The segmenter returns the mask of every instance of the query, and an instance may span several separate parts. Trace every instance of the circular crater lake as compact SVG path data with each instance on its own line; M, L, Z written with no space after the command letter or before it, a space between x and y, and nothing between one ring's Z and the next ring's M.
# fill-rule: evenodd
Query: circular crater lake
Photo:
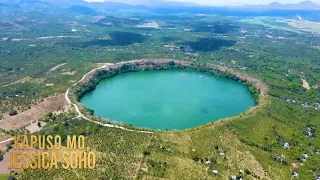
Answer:
M112 78L103 80L99 83L94 91L88 93L81 99L81 103L90 109L94 110L94 114L103 118L109 119L111 121L127 123L137 127L146 127L151 129L160 130L166 129L171 130L181 130L197 126L216 121L222 118L235 116L245 111L250 107L254 106L254 98L246 86L239 82L213 75L193 71L165 70L160 71L138 72L132 72L118 75Z

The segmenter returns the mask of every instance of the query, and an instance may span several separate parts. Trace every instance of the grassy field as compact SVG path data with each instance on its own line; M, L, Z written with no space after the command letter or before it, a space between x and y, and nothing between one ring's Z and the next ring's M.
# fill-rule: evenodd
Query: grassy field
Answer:
M9 176L7 175L0 175L0 180L7 180Z
M283 106L284 102L271 98L269 103L257 109L252 113L248 113L238 117L221 121L225 123L213 123L194 129L172 132L156 132L151 135L125 131L112 128L100 127L89 122L76 120L46 130L40 133L60 134L63 138L68 134L85 134L87 146L98 153L97 167L93 170L67 170L59 169L42 171L44 170L28 170L17 176L23 179L33 179L51 177L59 178L61 173L66 177L72 177L77 176L80 180L92 176L104 179L114 177L123 178L152 179L156 178L169 179L196 179L200 177L210 179L219 179L233 175L247 179L253 178L268 179L291 179L293 172L298 172L301 179L311 179L315 176L309 171L320 172L316 164L320 161L318 131L311 137L306 137L307 126L316 129L320 127L319 121L320 115L314 110L299 110L299 106L295 105L286 106L286 108L277 108ZM285 117L284 112L289 114L295 112L296 118ZM298 169L292 169L292 163L300 164ZM286 141L291 145L288 149L282 147ZM304 154L308 154L307 159L302 161ZM219 171L216 176L212 171L214 170ZM61 116L54 119L60 120ZM141 166L145 164L146 168Z

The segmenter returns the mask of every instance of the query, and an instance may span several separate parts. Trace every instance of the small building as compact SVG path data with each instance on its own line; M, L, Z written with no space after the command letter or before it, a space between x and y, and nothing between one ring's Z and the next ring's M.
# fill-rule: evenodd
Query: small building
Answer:
M218 174L218 170L212 170L212 173L216 175Z
M300 175L296 172L294 172L293 175L294 177L298 177Z
M146 163L142 163L141 165L141 169L147 169L147 164Z
M286 141L283 147L287 149L288 147L289 149L289 143L287 142Z
M194 31L194 29L188 28L187 28L183 30L185 31L183 32L190 32Z
M233 180L236 180L236 178L237 180L236 175L231 175L231 177L229 177Z

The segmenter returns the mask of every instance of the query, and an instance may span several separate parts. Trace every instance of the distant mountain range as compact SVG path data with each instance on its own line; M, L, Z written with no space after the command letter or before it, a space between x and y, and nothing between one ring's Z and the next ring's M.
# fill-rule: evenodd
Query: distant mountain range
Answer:
M167 9L176 8L174 9L185 8L213 8L215 7L202 6L196 3L188 2L183 2L160 0L136 0L132 1L124 0L110 0L103 2L92 2L90 3L83 0L0 0L0 6L28 7L33 8L36 6L50 6L52 5L56 7L69 8L73 11L79 12L90 13L90 14L94 13L103 12L111 9L115 10L124 9L136 9L141 10L162 8ZM310 1L305 1L300 3L294 4L281 4L277 2L274 2L267 5L256 5L234 6L229 6L226 8L246 9L265 10L272 9L287 10L291 9L302 10L311 10L320 9L320 5L318 5ZM218 8L224 8L223 6Z
M267 5L249 5L243 6L241 7L249 8L266 9L293 9L300 10L304 9L307 10L311 10L320 9L320 5L314 3L310 1L305 1L295 4L282 4L277 2L273 2Z
M206 7L192 2L179 2L175 1L157 0L135 0L131 1L125 0L106 0L105 2L99 3L95 2L94 4L107 5L120 5L125 6L123 5L138 6L144 6L154 8L160 8L181 7ZM247 7L245 8L266 9L320 9L320 5L318 5L310 1L304 1L296 4L290 3L292 4L282 4L278 2L273 2L267 5L256 5L238 6L238 8ZM77 1L82 1L80 0L74 0Z
M156 0L135 0L131 1L125 0L107 0L103 3L110 3L112 2L117 3L121 3L130 5L134 6L141 5L149 7L171 7L169 6L178 7L200 7L200 5L196 3L190 2L180 2L174 1Z
M121 7L128 6L143 6L151 8L163 8L184 7L205 7L198 4L197 3L187 2L168 1L162 0L136 0L132 1L124 0L109 0L104 2L98 3L99 2L91 3L88 4L94 4L100 6L109 6L107 7L116 6L123 6ZM241 6L237 6L237 8L243 8L266 9L295 9L299 10L303 9L310 10L316 9L320 9L320 5L314 3L310 1L304 1L296 4L290 3L292 4L283 4L276 2L271 3L267 5L253 5ZM70 1L82 1L80 0L69 0ZM48 1L54 1L52 0L45 0ZM68 0L64 0L64 1L68 1Z

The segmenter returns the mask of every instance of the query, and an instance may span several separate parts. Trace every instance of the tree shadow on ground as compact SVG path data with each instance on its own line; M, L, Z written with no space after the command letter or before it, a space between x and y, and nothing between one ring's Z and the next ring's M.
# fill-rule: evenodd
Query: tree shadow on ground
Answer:
M161 41L164 42L174 42L180 40L180 39L176 37L164 36L166 37L161 37Z
M189 45L193 50L203 52L208 52L218 50L222 47L227 46L233 46L236 42L236 41L220 39L212 38L202 38L198 41L194 42L186 42L183 44Z
M145 36L144 36L140 34L129 32L124 32L116 31L109 34L111 38L109 39L104 40L102 39L96 39L86 42L72 43L73 46L81 47L96 46L127 46L136 43L142 43L146 40Z

